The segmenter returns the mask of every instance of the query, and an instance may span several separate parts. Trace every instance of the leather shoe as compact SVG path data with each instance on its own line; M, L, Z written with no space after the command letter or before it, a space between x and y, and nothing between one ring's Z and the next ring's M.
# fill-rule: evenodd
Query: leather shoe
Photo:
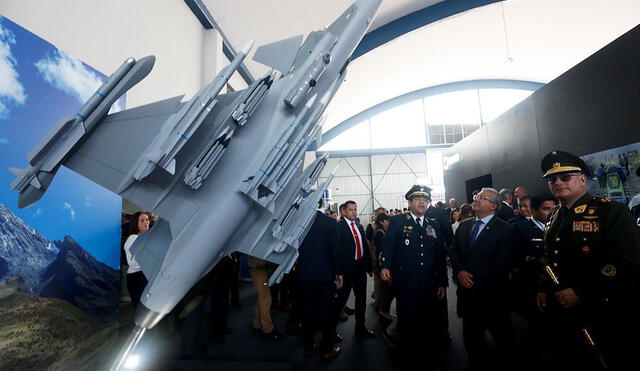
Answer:
M328 352L323 354L322 357L327 360L329 360L335 358L340 355L341 351L341 348L339 347L334 347Z
M362 339L370 339L375 338L375 335L374 331L370 330L365 327L364 327L357 329L355 332L355 336Z
M342 311L341 311L339 316L339 320L345 322L343 321L347 321L349 318L349 317L345 312L344 310Z
M345 305L344 308L344 312L348 315L350 316L351 315L355 314L355 310L354 309L349 307Z
M308 358L312 356L316 351L318 347L317 346L316 344L307 344L309 345L305 345L305 347L304 356Z
M274 342L280 340L281 336L280 332L276 329L275 328L269 333L265 333L266 336Z
M342 343L343 341L343 336L339 335L341 334L336 334L334 341L334 342L338 343Z

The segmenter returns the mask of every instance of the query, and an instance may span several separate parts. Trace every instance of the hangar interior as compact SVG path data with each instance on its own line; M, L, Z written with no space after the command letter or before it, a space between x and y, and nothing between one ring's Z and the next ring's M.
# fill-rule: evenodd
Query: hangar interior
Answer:
M343 166L330 188L335 202L342 203L352 196L363 202L361 213L365 221L376 207L403 208L403 201L386 194L402 195L408 183L424 182L434 189L434 201L452 197L465 200L466 195L458 186L448 185L438 162L448 159L447 149L479 128L485 126L517 103L637 25L640 8L634 1L569 0L505 1L481 0L473 1L403 0L383 2L370 30L352 58L346 80L327 110L319 152L331 152L330 157L344 159L344 164L370 162L368 166ZM283 40L321 28L339 14L349 1L342 0L301 2L288 0L274 2L194 0L162 2L140 1L133 3L119 0L107 3L63 1L53 3L31 0L2 2L0 13L104 73L112 71L129 56L155 55L158 63L146 81L128 94L127 107L134 107L151 101L182 94L188 98L211 79L248 40L255 39L256 46ZM233 75L228 85L237 90L268 71L268 67L252 60L250 54L240 72ZM374 177L410 173L395 185L385 182L378 190ZM353 191L341 184L354 171L364 187ZM413 159L418 151L423 153L424 159L398 162L403 156ZM388 154L399 156L387 167ZM514 187L511 181L495 185ZM307 161L316 156L311 151Z
M525 184L533 191L543 190L539 166L542 155L555 148L565 149L581 155L640 141L640 132L634 128L640 117L640 53L636 47L640 41L640 3L634 0L392 0L386 0L350 63L346 79L327 110L321 143L306 154L305 164L328 152L329 161L318 181L322 182L337 165L337 171L327 193L336 205L352 199L358 203L360 220L369 221L376 207L401 208L407 206L403 196L411 184L425 184L433 189L433 202L452 198L469 201L470 191L464 182L490 174L493 186L500 188ZM128 57L157 56L156 66L147 79L127 94L127 108L178 95L192 96L218 73L249 39L262 46L324 27L352 2L347 0L269 1L237 0L132 1L12 0L0 2L0 14L108 75ZM239 72L233 75L226 88L237 91L268 72L268 68L252 60L250 54ZM344 369L350 360L346 360L327 369ZM136 205L124 203L124 210L136 210ZM279 355L290 351L280 344ZM164 343L164 349L176 344Z

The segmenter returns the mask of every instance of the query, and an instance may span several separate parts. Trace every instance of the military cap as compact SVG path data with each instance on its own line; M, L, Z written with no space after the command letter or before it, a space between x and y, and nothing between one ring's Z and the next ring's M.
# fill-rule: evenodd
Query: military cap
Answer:
M556 174L576 172L586 173L588 169L587 164L582 159L575 155L564 151L556 150L549 153L542 159L541 166L542 172L544 173L543 177L545 178Z
M413 185L411 189L405 194L405 198L406 200L410 200L414 197L419 196L425 197L430 200L431 198L431 194L430 194L432 190L428 187L424 185Z

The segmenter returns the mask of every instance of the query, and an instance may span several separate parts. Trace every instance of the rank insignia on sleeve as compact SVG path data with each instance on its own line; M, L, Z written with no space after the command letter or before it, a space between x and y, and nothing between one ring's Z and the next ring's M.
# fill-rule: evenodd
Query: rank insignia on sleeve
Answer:
M610 264L606 264L601 270L601 272L604 276L609 277L614 277L617 273L615 266L614 266Z
M577 214L583 213L585 210L587 206L588 205L583 205L579 206L575 208L574 207L574 212Z

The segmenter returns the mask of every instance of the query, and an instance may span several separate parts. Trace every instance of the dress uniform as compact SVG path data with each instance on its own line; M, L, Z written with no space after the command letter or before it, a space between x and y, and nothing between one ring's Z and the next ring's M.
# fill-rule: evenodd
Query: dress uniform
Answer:
M421 226L411 211L392 217L384 239L380 261L382 269L387 269L391 272L392 281L396 296L396 304L398 319L398 334L405 361L410 362L420 357L421 363L434 362L433 346L436 334L434 329L437 321L437 288L448 286L445 253L445 243L442 231L438 222L425 216L419 217ZM419 196L430 199L430 189L423 186L415 186L404 196L408 200Z
M550 211L545 237L546 255L549 267L555 272L560 286L552 285L551 280L546 276L547 309L557 335L553 337L559 343L553 355L573 366L583 361L585 369L597 368L598 362L585 354L584 338L580 334L579 328L587 327L610 369L624 369L625 362L635 362L630 351L639 349L637 343L638 319L638 301L640 269L640 244L634 221L629 211L624 205L584 193L567 208L563 203ZM543 158L541 166L545 178L587 172L587 164L577 156L563 151L553 151ZM580 303L564 311L554 297L555 293L568 288L573 289ZM549 182L555 184L556 178Z

